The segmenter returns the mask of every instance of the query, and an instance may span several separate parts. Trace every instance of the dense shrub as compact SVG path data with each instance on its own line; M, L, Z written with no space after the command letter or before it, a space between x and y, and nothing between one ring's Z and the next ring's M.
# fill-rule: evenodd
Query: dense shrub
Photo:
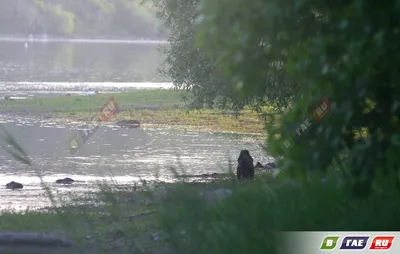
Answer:
M292 109L282 120L279 128L269 127L269 152L277 156L284 156L282 167L288 170L291 175L316 170L325 171L340 162L339 157L344 153L348 154L347 166L350 171L349 178L354 184L354 192L358 195L369 195L374 178L380 174L387 174L391 171L398 171L400 165L395 156L395 152L399 147L399 89L397 84L400 77L397 69L400 59L400 52L398 48L400 32L398 27L400 8L396 1L388 1L381 5L374 1L274 1L270 0L242 1L218 1L204 0L201 5L202 17L200 38L204 47L220 52L219 65L231 73L232 82L240 83L243 91L248 94L259 94L265 86L265 80L279 76L271 66L278 62L282 64L282 68L290 80L296 80L300 90L294 101ZM319 122L314 122L299 143L288 148L283 148L283 143L305 118L312 118L312 109L326 96L333 103L329 114ZM357 142L357 135L361 132L368 133L364 143Z
M170 198L165 200L159 207L161 224L168 236L168 241L178 253L209 254L278 253L281 247L278 240L279 232L286 231L394 231L400 227L400 220L397 215L400 211L400 202L393 202L400 198L400 191L393 185L393 181L387 181L379 187L380 191L376 192L364 200L351 199L348 195L349 187L340 183L335 175L329 177L325 183L314 181L306 185L280 180L272 180L268 178L260 177L251 184L242 185L234 183L223 183L219 185L231 189L234 193L216 206L208 206L204 200L200 198L196 189L182 185L170 191Z

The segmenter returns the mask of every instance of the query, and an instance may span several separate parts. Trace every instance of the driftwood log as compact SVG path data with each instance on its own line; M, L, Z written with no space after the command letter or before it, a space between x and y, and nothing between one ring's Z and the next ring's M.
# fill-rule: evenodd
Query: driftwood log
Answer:
M152 214L157 212L156 210L152 210L152 211L145 212L137 214L130 215L125 217L126 218L132 219L135 218L146 215Z
M60 250L60 246L63 249L70 249L64 247L70 247L75 244L70 239L37 233L18 233L4 232L0 232L0 253L6 253L10 252L15 253L66 253Z

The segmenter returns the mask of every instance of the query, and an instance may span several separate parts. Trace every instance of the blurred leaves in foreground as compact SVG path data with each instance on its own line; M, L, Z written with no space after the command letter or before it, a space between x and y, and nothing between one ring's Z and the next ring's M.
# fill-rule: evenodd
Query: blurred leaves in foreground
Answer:
M388 176L391 171L398 172L400 164L396 157L399 146L399 134L400 95L398 66L400 61L399 38L400 6L397 0L380 3L371 0L337 1L328 1L223 0L219 1L205 0L186 1L182 0L154 0L159 9L159 18L169 30L171 44L167 50L167 74L171 74L177 86L183 86L212 99L220 95L238 107L271 104L282 110L291 109L276 125L273 119L268 118L268 152L277 157L284 156L280 167L285 169L287 174L302 176L305 180L310 173L339 169L340 164L350 172L344 176L354 184L353 193L360 196L369 195L375 179ZM294 125L303 122L306 117L311 117L313 108L325 96L332 102L332 108L328 115L306 133L302 142L285 150L282 144L291 133ZM205 65L195 55L207 60Z

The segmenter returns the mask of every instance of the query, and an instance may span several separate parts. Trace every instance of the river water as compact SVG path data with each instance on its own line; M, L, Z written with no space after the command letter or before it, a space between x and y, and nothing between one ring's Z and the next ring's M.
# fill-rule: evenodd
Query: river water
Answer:
M28 207L39 207L50 205L41 188L37 172L43 175L44 179L55 191L68 192L83 192L87 190L93 190L92 185L97 181L109 181L111 176L120 184L136 182L141 179L154 180L158 174L160 180L170 180L172 175L170 168L175 168L179 172L189 174L200 174L227 171L229 159L235 162L241 149L249 149L255 161L267 162L273 159L265 157L260 147L252 138L236 136L218 135L211 133L163 128L150 128L122 129L112 125L100 127L96 132L80 149L76 154L71 154L68 146L70 138L77 133L78 123L64 123L25 117L18 117L0 114L0 122L18 141L25 150L33 162L33 166L28 166L16 160L2 148L0 152L0 186L13 180L24 184L24 189L12 191L0 187L0 208L24 209ZM0 41L0 93L4 94L37 96L56 95L66 91L81 92L85 90L85 85L104 92L111 91L123 91L137 89L167 88L171 85L168 79L160 76L157 71L164 57L157 50L158 44L112 43L78 43L74 42L30 43L26 47L24 42ZM71 187L54 185L54 180L68 176L82 182L74 183Z
M168 88L172 86L169 79L159 74L158 70L164 58L159 49L167 46L164 42L122 41L115 42L82 40L64 41L48 41L0 40L0 92L1 96L31 97L36 96L51 96L68 93L83 93L90 88L106 92L126 91L134 89L153 88Z

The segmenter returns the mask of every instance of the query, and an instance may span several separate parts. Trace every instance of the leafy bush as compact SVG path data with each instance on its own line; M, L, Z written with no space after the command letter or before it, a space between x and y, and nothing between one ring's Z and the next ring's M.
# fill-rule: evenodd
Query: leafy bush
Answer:
M400 51L396 48L400 41L400 32L397 26L399 19L399 7L396 1L389 1L382 5L374 1L298 1L294 2L265 0L247 1L218 1L204 0L201 5L202 20L200 34L203 47L209 48L209 52L220 52L219 66L231 74L232 80L241 85L243 92L252 95L260 94L266 87L267 80L282 77L298 84L299 92L295 97L292 110L283 118L278 128L274 125L269 128L269 152L276 156L284 156L282 167L293 175L304 175L311 171L325 171L340 163L339 157L344 153L348 154L348 167L351 171L348 179L354 184L354 194L362 196L370 194L373 181L379 175L400 169L399 161L395 157L395 152L399 147L399 117L400 111L398 82L400 78L397 68L400 60ZM313 126L297 145L285 149L282 144L297 125L312 116L312 108L325 96L333 103L329 115ZM365 129L368 134L363 145L357 141L356 134ZM276 86L275 90L281 92L291 88L286 86Z
M235 70L229 70L217 63L227 54L224 48L211 48L198 46L198 21L202 16L197 6L205 1L198 0L190 1L174 0L150 0L158 9L157 15L163 26L168 37L169 44L161 50L166 56L165 64L161 70L163 74L171 78L176 87L187 89L193 92L195 99L192 106L199 108L205 104L212 106L213 100L219 97L224 97L223 103L218 104L219 107L239 110L249 104L255 104L259 107L267 105L273 105L279 109L289 104L297 90L297 84L291 81L285 76L280 64L265 68L264 62L258 62L253 65L247 65L246 68L253 70L255 75L253 81L262 86L252 93L247 93L247 90L238 90L238 83L235 77ZM204 35L205 44L211 44L214 40L218 43L220 39L228 41L228 31L234 29L225 25L219 30L215 30L216 33ZM236 62L242 59L241 54L235 54L231 60ZM266 79L259 79L260 69L265 69L261 73ZM221 9L213 9L216 16ZM223 12L233 10L231 5ZM259 49L256 53L263 55ZM272 77L271 73L277 74ZM211 38L208 36L216 36Z
M397 215L400 211L400 203L392 201L400 199L400 191L394 186L393 181L386 181L379 191L362 201L349 198L348 193L349 186L343 185L335 175L328 177L326 182L314 181L304 184L288 181L284 179L273 180L268 177L261 177L250 184L237 184L234 180L215 185L233 190L233 194L215 206L208 206L195 187L189 187L184 184L170 190L169 198L165 200L158 208L160 213L160 223L168 235L168 241L178 253L209 254L278 253L280 247L277 241L278 233L282 231L347 231L375 231L397 230L400 225L400 220Z

